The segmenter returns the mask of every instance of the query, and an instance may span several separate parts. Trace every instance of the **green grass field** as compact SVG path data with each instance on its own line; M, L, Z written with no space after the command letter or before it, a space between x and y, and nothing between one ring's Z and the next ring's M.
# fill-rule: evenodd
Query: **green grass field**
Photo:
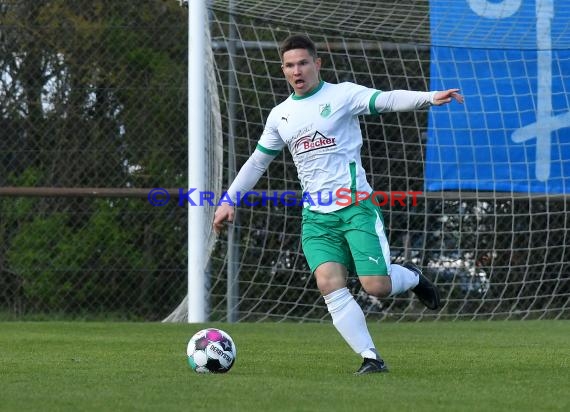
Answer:
M527 411L570 410L570 321L385 323L369 325L374 339L391 369L390 373L356 377L352 375L361 361L339 337L331 324L210 324L228 331L237 343L238 357L233 369L225 375L198 375L188 367L185 354L186 344L192 334L205 325L143 323L0 322L0 411L196 411L200 410L223 411Z

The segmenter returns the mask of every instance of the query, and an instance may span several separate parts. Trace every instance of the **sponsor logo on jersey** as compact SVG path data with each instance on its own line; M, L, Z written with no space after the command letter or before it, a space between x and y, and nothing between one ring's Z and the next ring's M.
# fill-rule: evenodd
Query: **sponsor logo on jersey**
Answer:
M325 136L317 130L313 135L306 135L301 137L294 143L292 151L294 155L298 155L316 150L320 150L336 146L335 137L330 138Z

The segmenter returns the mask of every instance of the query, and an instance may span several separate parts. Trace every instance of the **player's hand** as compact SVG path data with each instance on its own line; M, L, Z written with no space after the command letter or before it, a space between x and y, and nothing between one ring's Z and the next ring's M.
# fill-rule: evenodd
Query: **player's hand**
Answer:
M438 106L449 103L453 100L457 101L459 103L464 103L464 97L458 93L460 89L447 89L449 90L437 92L434 96L434 100L433 105Z
M234 216L234 207L227 203L222 203L216 210L214 216L213 224L213 228L216 234L219 234L223 228L225 221L233 222Z

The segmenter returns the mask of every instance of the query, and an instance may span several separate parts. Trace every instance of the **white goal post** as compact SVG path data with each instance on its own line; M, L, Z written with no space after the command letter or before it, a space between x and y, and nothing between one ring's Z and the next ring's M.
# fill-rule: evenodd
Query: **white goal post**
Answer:
M281 73L278 44L291 33L306 33L314 40L323 61L322 78L333 83L349 81L384 90L400 89L425 90L460 87L466 101L464 107L445 107L416 112L365 116L360 121L365 139L361 155L374 190L421 193L415 202L385 207L385 218L394 261L411 260L424 268L441 289L446 304L437 312L426 311L411 294L379 301L365 294L353 276L348 284L370 319L421 320L568 318L570 290L570 197L570 100L570 3L560 0L519 1L456 0L360 1L356 2L217 0L208 3L211 44L204 56L212 54L211 75L216 81L220 118L224 154L205 167L212 169L223 164L223 174L216 177L223 188L254 150L270 110L292 93ZM229 237L224 232L211 252L207 286L203 292L207 299L207 319L222 321L328 321L328 314L304 259L300 239L301 208L272 204L238 208L239 219ZM276 158L255 190L280 193L300 190L291 156L285 151Z
M179 305L164 321L198 323L206 321L209 315L209 258L214 246L216 238L211 225L215 208L203 200L202 193L220 193L222 187L223 169L223 145L222 128L214 58L211 46L208 11L206 5L206 1L198 0L189 3L181 0L179 5L189 7L188 20L188 174L188 228L187 295Z

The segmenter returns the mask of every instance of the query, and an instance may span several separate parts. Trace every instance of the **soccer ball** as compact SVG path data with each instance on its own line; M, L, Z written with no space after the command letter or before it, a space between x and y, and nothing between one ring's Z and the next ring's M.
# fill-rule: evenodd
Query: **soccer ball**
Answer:
M188 363L193 370L198 373L225 373L229 371L235 362L237 352L236 347L230 335L220 329L212 328L197 331L188 342L187 349Z

